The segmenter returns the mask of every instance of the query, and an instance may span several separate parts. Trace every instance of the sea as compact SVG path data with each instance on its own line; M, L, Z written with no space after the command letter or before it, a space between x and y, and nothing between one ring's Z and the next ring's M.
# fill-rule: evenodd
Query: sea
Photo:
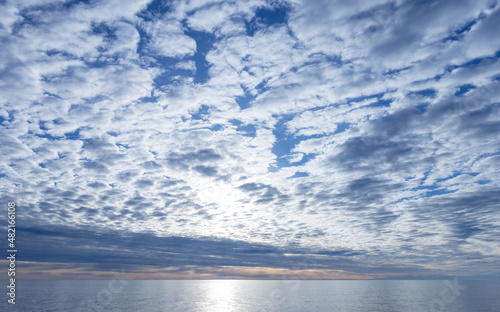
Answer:
M0 306L0 311L60 311L64 312L95 311L141 311L220 312L224 311L253 312L292 312L361 311L374 312L407 311L500 312L500 281L496 280L125 280L116 279L112 280L17 280L15 304L8 303L9 297L6 292Z

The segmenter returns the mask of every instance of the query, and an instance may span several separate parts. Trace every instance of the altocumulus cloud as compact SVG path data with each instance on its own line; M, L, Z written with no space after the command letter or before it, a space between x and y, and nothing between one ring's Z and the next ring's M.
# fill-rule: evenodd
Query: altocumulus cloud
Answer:
M195 276L268 277L281 270L297 271L313 260L315 276L360 277L499 276L500 180L500 38L498 34L500 7L495 0L427 1L298 1L186 1L3 1L0 5L0 158L1 202L18 201L19 242L33 278L55 269L51 263L67 264L69 275L80 267L91 278L120 264L137 273L153 270L182 277L182 271Z

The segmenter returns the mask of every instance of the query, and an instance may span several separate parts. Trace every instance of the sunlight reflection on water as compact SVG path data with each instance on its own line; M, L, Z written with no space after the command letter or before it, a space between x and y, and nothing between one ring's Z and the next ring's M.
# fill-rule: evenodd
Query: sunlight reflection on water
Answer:
M0 311L70 311L74 312L105 311L225 312L314 312L337 311L365 311L376 312L401 311L418 312L422 311L489 312L497 311L500 304L500 281L458 281L459 287L452 287L456 281L419 281L415 280L399 281L384 280L364 281L322 281L300 280L295 281L267 280L128 280L123 288L116 284L110 288L110 281L100 280L34 281L21 280L18 284L18 294L16 306L7 305L7 301L0 302Z
M236 283L239 281L227 280L211 280L202 283L203 299L201 302L203 312L204 311L232 311L237 305L237 298L236 293L237 287Z

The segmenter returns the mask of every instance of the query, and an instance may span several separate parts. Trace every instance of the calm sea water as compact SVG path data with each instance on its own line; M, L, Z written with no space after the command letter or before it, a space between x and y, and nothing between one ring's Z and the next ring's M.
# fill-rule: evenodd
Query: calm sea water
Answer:
M17 281L17 305L8 304L6 294L0 305L0 311L62 311L67 312L90 311L170 311L191 312L218 311L265 312L279 311L294 312L319 311L385 311L454 311L495 312L500 310L500 281L358 281L308 281L300 280L286 281L282 280L250 281L220 280L183 281L97 280L72 280L70 281Z

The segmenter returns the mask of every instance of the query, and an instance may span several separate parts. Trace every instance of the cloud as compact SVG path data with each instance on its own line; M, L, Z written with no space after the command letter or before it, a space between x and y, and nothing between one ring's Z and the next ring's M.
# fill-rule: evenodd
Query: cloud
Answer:
M494 265L499 256L496 236L499 177L500 87L499 44L494 37L500 8L491 1L285 1L174 1L112 1L65 3L55 1L5 2L1 4L0 50L0 186L4 200L17 200L30 252L28 261L78 263L104 273L115 262L137 267L142 251L151 256L147 265L160 271L165 262L183 272L196 265L201 276L235 275L222 267L246 267L244 276L265 275L261 268L291 270L313 256L328 274L340 269L353 276L384 277L388 276L475 275L498 271ZM48 256L42 250L56 236L67 248Z
M161 20L153 22L144 21L142 27L145 29L149 36L149 43L148 47L153 54L157 54L161 56L177 58L187 55L192 55L196 50L196 43L194 39L184 34L180 21L174 20L168 20L164 21Z
M42 264L59 261L80 268L85 262L93 266L92 270L97 271L111 270L118 265L127 267L127 270L137 270L138 265L141 269L136 272L149 271L145 268L167 267L181 271L199 267L199 273L209 273L215 269L225 267L240 267L243 263L245 267L285 268L296 270L304 267L303 262L309 257L316 257L310 269L319 268L337 270L343 270L345 274L357 274L348 270L355 267L353 262L349 258L360 253L356 251L346 250L334 250L314 251L297 248L284 250L273 246L226 239L222 240L212 240L208 238L168 237L158 237L146 234L125 234L114 231L96 233L92 231L63 227L58 227L51 230L39 228L23 228L19 230L30 239L25 242L28 252L23 261ZM45 242L49 240L59 240L58 248L36 242ZM78 212L92 214L92 209L81 207ZM346 258L345 264L341 264L339 260ZM251 274L247 277L260 277ZM235 274L240 274L237 268Z

